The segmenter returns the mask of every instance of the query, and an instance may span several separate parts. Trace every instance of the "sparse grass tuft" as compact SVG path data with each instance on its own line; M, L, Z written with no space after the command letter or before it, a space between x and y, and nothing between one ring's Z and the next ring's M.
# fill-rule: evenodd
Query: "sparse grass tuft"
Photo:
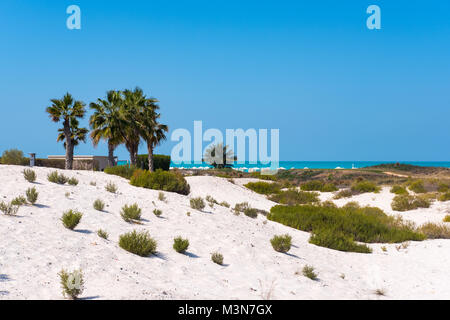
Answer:
M136 203L135 204L128 206L130 205L126 205L122 207L121 214L122 219L127 222L132 222L139 221L141 218L141 211L142 211Z
M419 208L429 208L431 204L430 200L427 198L423 196L402 195L399 195L395 196L392 202L391 206L394 211L406 211L413 210Z
M27 169L23 170L23 175L26 181L31 182L31 183L35 182L37 177L35 171L31 169Z
M90 184L92 186L96 186L96 184L97 186L96 181L91 181Z
M395 194L398 195L408 195L409 193L405 187L398 185L394 185L390 190L390 192Z
M93 204L94 209L98 211L103 211L105 206L105 203L100 199L96 199Z
M153 212L155 216L160 217L162 214L162 210L158 209L154 209Z
M78 225L83 215L83 214L77 211L71 210L70 210L63 213L61 220L66 228L72 230Z
M349 189L343 189L335 194L333 198L334 199L348 198L353 196L353 192Z
M423 233L428 239L450 239L450 228L448 225L432 223L430 222L423 225L419 228L419 231Z
M179 236L174 239L174 242L173 247L175 251L179 253L183 253L187 250L189 246L189 242L188 239L183 239L183 238Z
M11 203L0 202L0 211L1 211L6 215L10 216L14 216L18 214L17 213L20 207Z
M107 191L111 193L116 193L118 189L116 185L112 182L108 182L105 188L106 190Z
M289 251L291 247L291 242L292 238L290 235L286 234L284 235L278 235L273 237L270 241L274 250L278 252L285 253Z
M446 215L443 220L443 222L450 222L450 215Z
M208 195L207 194L206 198L205 198L211 208L214 208L214 205L219 204L212 196Z
M79 181L74 177L71 178L67 180L68 184L74 186L78 185Z
M27 202L26 198L23 196L19 196L15 198L11 201L11 204L15 206L20 206L18 207L25 205Z
M148 256L156 253L157 243L154 239L150 237L149 233L146 231L137 232L135 229L134 231L124 234L119 237L119 246L123 249L131 253L144 257Z
M27 200L30 204L34 205L36 202L38 198L39 193L37 192L35 187L31 187L33 188L29 188L26 190L26 194Z
M84 289L84 282L82 270L76 270L70 273L63 269L59 272L61 287L62 285L63 295L64 297L68 297L72 299L77 299L79 295L81 295Z
M109 234L105 231L101 229L100 228L97 232L97 235L102 238L106 240L108 240Z
M166 201L166 198L164 193L163 192L159 192L158 195L158 200L164 202Z
M196 210L202 211L205 207L205 203L202 197L197 197L195 198L190 199L190 207Z
M439 201L443 201L442 202L446 201L450 201L450 191L447 191L447 192L439 196Z
M48 174L47 178L49 182L55 183L63 185L64 184L68 181L68 179L63 173L59 174L58 171L54 171L49 174Z
M317 280L317 274L313 271L315 270L314 267L309 265L305 265L302 270L302 274L306 277L312 280Z
M380 288L381 289L378 289L374 290L374 294L380 296L385 296L386 294L385 290Z
M224 259L222 254L217 252L214 252L211 256L211 260L215 263L219 265L222 265Z
M227 208L230 208L230 204L225 201L221 201L223 202L219 203L219 205Z

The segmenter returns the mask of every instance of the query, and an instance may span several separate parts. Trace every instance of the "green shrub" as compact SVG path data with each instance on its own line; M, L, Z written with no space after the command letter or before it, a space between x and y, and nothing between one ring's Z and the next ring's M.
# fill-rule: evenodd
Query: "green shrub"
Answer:
M249 208L245 208L243 212L244 214L245 215L252 218L256 218L258 214L259 210L254 208L248 207Z
M301 190L306 191L312 191L329 192L333 192L338 190L338 188L332 183L325 183L319 180L312 180L305 183L300 186Z
M402 186L398 185L394 185L390 190L390 192L398 195L405 195L409 194L406 188Z
M134 204L129 206L127 205L123 206L121 212L121 217L122 217L124 221L129 222L139 221L141 218L141 210L137 204L136 203Z
M281 204L292 205L301 204L314 203L320 201L318 197L320 195L316 192L312 192L300 191L294 189L290 189L285 191L281 191L279 194L275 194L269 197L270 200Z
M49 182L60 184L62 185L69 181L68 180L68 179L64 174L60 174L56 171L54 171L47 175L47 177Z
M0 211L1 211L6 215L11 216L16 216L19 209L19 206L9 203L1 202L0 205Z
M137 232L135 229L134 231L124 234L119 237L119 246L123 249L134 254L145 257L156 253L157 243L154 239L150 237L149 233L146 231Z
M81 295L84 289L84 282L82 270L76 270L70 273L63 269L59 273L60 281L62 288L64 297L68 297L72 299L77 299L79 295Z
M406 211L413 210L419 208L429 208L431 204L429 199L425 197L416 196L408 195L399 195L395 196L392 202L391 206L394 211Z
M74 177L71 178L67 181L69 185L75 186L78 185L79 181Z
M19 196L15 198L11 201L11 204L14 206L21 206L26 204L27 202L26 198L23 196Z
M445 193L444 193L439 196L439 201L449 201L450 199L450 193L449 191Z
M202 211L205 207L205 203L204 201L201 197L198 197L190 199L190 207L196 210Z
M350 246L349 241L355 241L368 243L399 242L403 242L409 240L423 240L424 236L416 231L414 227L398 218L386 215L381 209L372 207L366 207L362 208L356 207L339 208L324 206L310 205L282 206L278 205L271 208L271 211L267 217L268 219L303 231L312 232L314 236L309 240L315 244L339 250L360 252L368 250L358 246Z
M224 259L222 254L217 252L214 252L211 256L211 260L215 263L219 265L222 265Z
M353 192L349 189L343 189L335 194L333 198L336 199L346 198L351 197L354 195Z
M37 177L35 171L31 169L26 169L23 171L23 175L25 179L26 180L31 183L35 182Z
M278 252L285 253L289 251L291 247L291 242L292 238L290 235L286 234L282 235L274 236L270 241L274 250Z
M450 222L450 215L446 215L443 220L443 222Z
M408 187L410 190L416 193L426 193L426 188L425 190L424 184L422 180L418 180L411 182Z
M214 205L219 204L212 196L208 195L207 195L205 199L208 203L211 208L214 208Z
M183 253L187 250L189 246L189 242L188 239L184 239L181 237L176 237L174 240L174 242L173 247L175 251L179 253Z
M234 205L236 206L232 209L236 215L238 215L251 207L250 206L247 201L242 203L238 203Z
M120 166L108 167L104 169L104 172L107 174L119 176L121 177L129 180L133 175L135 171L137 168L133 166L123 165L124 166Z
M154 215L158 217L162 215L162 211L158 209L154 209L153 211Z
M98 211L103 211L105 206L105 203L100 199L96 199L93 204L93 208Z
M379 187L374 183L370 181L364 180L362 181L356 181L352 184L351 189L353 192L364 193L372 192L377 193L380 191L380 187Z
M253 172L249 175L253 178L261 179L262 180L277 181L277 179L276 175L261 174L261 172Z
M118 189L116 185L112 182L108 182L106 186L105 185L105 190L111 193L116 193Z
M227 208L230 208L230 204L225 201L224 201L220 203L219 204L219 205Z
M185 195L189 194L190 188L185 178L178 172L162 171L164 170L159 169L154 172L151 172L138 169L136 170L131 178L130 183L134 186L166 191L170 192L174 192Z
M153 154L153 162L154 170L156 170L160 169L166 171L170 170L171 157L167 155L159 155L155 154L154 156ZM147 153L142 155L138 155L137 160L137 167L141 169L148 170L149 170L148 163L148 157Z
M72 210L70 210L63 213L61 220L66 228L72 230L78 225L83 215L80 212Z
M34 205L36 202L38 198L39 193L37 192L35 187L31 187L33 188L29 188L26 190L26 194L27 200L30 204Z
M2 164L9 165L26 165L29 163L29 159L25 158L22 151L21 151L17 149L11 149L9 150L5 150L2 154L0 163Z
M446 225L433 223L430 222L423 225L419 228L419 231L423 233L428 239L450 239L450 227Z
M105 231L101 229L100 228L97 232L97 235L102 238L107 240L109 236L109 234Z
M312 280L317 280L317 275L314 271L314 267L313 266L305 265L302 270L302 274L306 277Z
M443 183L439 183L437 190L438 192L447 193L445 192L449 191L450 188L448 184Z
M267 195L279 193L281 189L281 186L277 183L273 183L258 181L260 182L250 182L244 185L247 188L252 190L257 193Z

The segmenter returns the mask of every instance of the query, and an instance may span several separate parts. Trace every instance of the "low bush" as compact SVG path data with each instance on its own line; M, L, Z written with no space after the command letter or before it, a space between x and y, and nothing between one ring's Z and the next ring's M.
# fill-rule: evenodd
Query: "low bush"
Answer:
M217 252L214 252L211 256L211 260L215 263L219 265L222 265L224 259L222 254Z
M223 200L220 204L219 202L219 205L227 208L230 208L230 204L228 202L224 201Z
M419 228L419 231L423 233L428 239L450 239L450 227L446 225L433 223L430 222L423 225Z
M116 193L118 189L116 185L112 182L108 182L106 186L105 185L105 190L111 193Z
M302 270L302 274L306 277L312 280L317 280L317 275L314 271L314 267L313 266L305 265Z
M243 212L244 214L245 215L252 218L256 218L258 214L259 210L254 208L248 207L249 208L245 208Z
M69 181L67 181L69 185L75 186L78 185L79 181L74 177L71 178L67 180Z
M22 206L26 204L27 202L26 198L23 196L19 196L15 198L14 198L11 202L12 205L17 206Z
M137 168L133 166L123 165L124 166L120 166L108 167L104 169L104 172L111 175L115 175L129 180L133 175Z
M312 180L305 183L300 186L301 190L306 191L312 191L329 192L333 192L338 190L338 188L332 183L325 183L319 180Z
M281 186L277 183L273 183L258 181L260 182L250 182L244 185L244 186L253 191L257 193L267 195L279 193L281 189Z
M249 175L253 178L255 178L263 180L273 181L277 181L277 179L276 175L262 174L260 173L262 172L253 172Z
M450 188L448 184L443 183L439 183L438 188L437 186L437 190L438 192L447 193L445 192L449 191Z
M425 190L424 184L422 180L418 180L411 182L408 186L409 190L410 190L416 193L426 193L426 188Z
M269 197L270 200L281 204L290 205L304 204L313 203L319 202L319 195L317 192L313 192L299 191L294 189L291 189L275 194Z
M395 194L398 195L405 195L409 194L409 193L405 187L398 185L394 185L390 190L390 192Z
M333 198L336 199L338 199L351 197L355 194L349 189L343 189L335 194Z
M211 208L215 207L214 206L214 205L218 204L216 205L220 204L212 197L213 196L207 195L205 199L208 203Z
M103 211L105 206L105 203L100 199L96 199L93 204L93 208L98 211Z
M8 203L2 202L0 204L0 211L1 211L6 215L10 216L14 216L18 214L17 213L20 207L11 203L12 202Z
M12 165L21 165L23 166L28 164L29 163L29 159L25 157L24 156L23 152L17 149L11 149L9 150L5 150L2 154L0 161L1 164Z
M30 204L34 205L36 202L38 198L39 193L37 192L35 187L31 187L33 188L29 188L26 190L26 194L27 200Z
M25 169L23 172L23 177L24 175L25 180L32 183L36 181L37 176L34 170L30 169Z
M446 215L443 220L443 222L450 222L450 215Z
M398 195L396 196L395 196L391 204L392 209L395 211L406 211L413 210L419 208L429 208L431 204L430 200L424 197L408 195Z
M63 174L59 174L58 171L54 171L49 174L48 174L47 178L49 182L60 184L65 184L68 180L68 178Z
M136 203L135 204L128 206L130 205L126 205L122 207L121 212L121 217L122 217L124 221L129 222L139 221L141 218L141 211L142 211Z
M235 204L234 208L232 209L235 214L238 215L246 210L250 208L250 206L248 202L242 202L244 203L239 203Z
M154 209L153 211L154 215L158 217L162 215L162 211L158 209Z
M154 154L153 157L153 162L154 170L156 170L160 169L166 171L170 170L171 157L168 155L162 155ZM148 163L148 155L146 154L141 154L143 155L138 155L137 160L137 167L141 169L148 170L149 170Z
M278 252L285 253L289 251L291 247L291 242L292 238L290 235L286 234L285 235L281 235L275 236L270 240L272 246L274 250Z
M102 238L106 240L108 239L109 235L107 232L101 229L100 228L97 232L97 235Z
M311 243L333 249L344 251L367 252L367 249L357 245L354 241L369 243L381 243L385 242L390 243L411 240L423 240L424 236L415 229L413 225L403 222L401 219L386 215L381 209L372 207L366 207L362 208L356 207L339 208L317 205L278 206L271 207L271 211L267 217L268 219L303 231L312 232Z
M188 195L190 191L190 187L186 180L181 173L177 172L165 171L159 169L154 172L144 171L146 170L137 169L134 173L130 180L130 184L134 186L147 188L151 189L160 190L179 193L179 194Z
M83 214L77 211L71 210L70 210L63 213L61 220L64 226L68 229L73 230L79 223L83 215Z
M60 281L62 288L64 297L68 297L72 299L77 299L79 295L81 295L84 289L84 282L82 270L76 270L72 272L68 272L64 269L59 272Z
M176 237L174 240L174 242L173 247L175 251L179 253L183 253L187 250L189 246L189 242L188 239L184 239L181 237Z
M377 193L380 191L380 187L379 187L374 183L370 181L364 180L360 181L356 181L352 184L351 189L353 192L362 193L367 193L372 192Z
M444 193L439 196L439 201L450 201L450 193L449 191L445 193Z
M131 253L144 257L148 256L156 253L157 243L154 239L150 237L149 233L146 231L137 232L135 229L134 231L124 234L119 237L119 246L123 249Z
M197 197L195 198L190 199L190 207L196 210L202 211L205 207L205 203L202 197Z

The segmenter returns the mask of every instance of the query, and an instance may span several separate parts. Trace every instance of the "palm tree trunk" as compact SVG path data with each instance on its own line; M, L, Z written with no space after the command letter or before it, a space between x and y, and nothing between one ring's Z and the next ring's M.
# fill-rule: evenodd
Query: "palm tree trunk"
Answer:
M115 166L115 162L114 155L115 146L112 142L111 144L111 140L108 140L108 166L112 167Z
M147 142L148 154L148 164L149 170L150 172L154 172L153 152L153 147L151 143L152 142Z
M65 168L65 169L70 170L72 170L73 166L73 157L74 147L72 141L71 133L70 129L69 122L68 120L65 120L64 125L64 130L66 146Z

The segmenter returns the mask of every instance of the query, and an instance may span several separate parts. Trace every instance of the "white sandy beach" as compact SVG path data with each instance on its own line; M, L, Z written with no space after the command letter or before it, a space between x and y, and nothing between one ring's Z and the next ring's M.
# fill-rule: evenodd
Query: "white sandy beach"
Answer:
M368 245L373 248L373 254L346 253L308 244L309 234L269 221L260 214L256 220L242 215L236 216L227 207L215 206L212 210L208 205L204 213L191 209L189 203L190 197L211 195L220 202L225 201L232 205L247 200L253 207L269 211L274 203L244 187L239 183L234 184L222 178L202 176L187 177L192 193L188 196L165 192L166 202L158 201L159 191L133 187L124 179L99 172L59 170L69 177L75 176L80 182L77 186L59 185L47 182L47 174L54 169L34 168L38 177L36 184L27 183L21 172L25 167L0 165L0 201L9 201L34 185L40 194L36 206L22 206L16 218L0 214L0 299L62 299L58 273L62 268L69 269L82 268L85 278L85 290L81 298L90 299L264 299L269 297L273 299L450 299L450 240L432 240L413 242L405 249L396 249L397 244L386 244L387 252L381 250L382 244ZM148 230L158 243L158 255L145 258L128 253L118 246L118 236L133 229ZM431 207L402 213L403 217L419 224L429 221L440 222L445 215L450 213L450 202L434 202ZM386 187L378 194L365 194L335 201L339 206L351 201L379 207L389 214L396 214L389 208L393 195ZM119 216L122 205L137 203L143 210L143 225L128 224ZM275 252L269 241L274 235L288 233L292 236L293 246L287 255ZM77 209L85 215L73 232L64 228L60 220L62 213L69 209ZM174 237L180 235L190 240L190 246L186 255L175 252L172 247ZM319 281L313 281L300 274L304 265L313 265L318 273ZM224 267L214 264L210 257L215 250L224 254ZM104 212L95 211L91 205L98 197L108 204ZM117 183L118 194L107 193L104 186L110 181ZM109 241L98 237L96 231L101 228L109 233ZM155 206L164 212L159 219L152 212ZM377 289L383 289L387 295L380 297L373 292ZM322 193L321 200L331 199L332 193ZM95 181L97 186L91 186L90 181Z

